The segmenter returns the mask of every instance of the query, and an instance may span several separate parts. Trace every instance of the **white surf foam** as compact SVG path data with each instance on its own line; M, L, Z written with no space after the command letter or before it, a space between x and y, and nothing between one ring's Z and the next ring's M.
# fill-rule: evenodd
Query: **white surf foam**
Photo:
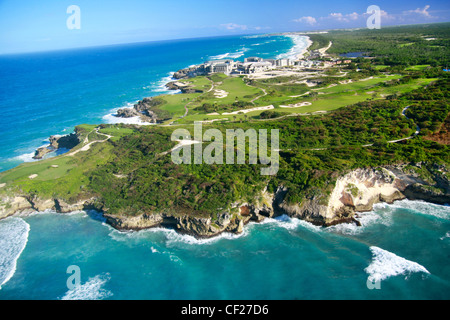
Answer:
M152 92L156 92L160 94L162 93L169 94L176 94L181 92L181 90L170 90L165 86L170 82L178 80L174 78L173 79L174 72L170 72L168 75L162 78L154 83L148 87Z
M160 228L162 229L158 230L164 232L166 239L166 245L169 247L174 246L178 246L183 244L196 245L208 245L216 243L216 242L224 239L229 240L237 239L248 235L248 228L244 227L244 231L239 234L224 232L216 236L209 238L197 238L193 236L179 233L174 230L170 229L166 229Z
M17 262L22 252L26 246L30 229L30 226L23 219L14 217L15 218L8 218L0 222L0 287L9 281L15 273Z
M327 231L341 234L350 235L357 235L363 233L369 227L375 224L380 224L388 226L392 225L392 219L391 212L386 212L377 210L375 211L366 212L362 213L358 213L358 217L356 218L360 223L362 225L358 226L353 222L347 223L342 223L332 226L326 228Z
M112 296L112 292L103 288L103 286L110 280L111 276L107 273L105 274L101 274L89 279L86 283L75 286L75 288L68 290L61 300L100 300L105 299Z
M447 232L444 236L439 239L442 240L443 240L447 238L450 238L450 232Z
M209 57L209 60L214 60L233 59L237 59L244 55L249 49L245 47L244 47L240 49L235 51L236 52L229 52Z
M260 43L251 44L251 46L258 46L274 42L277 40L267 40L269 41L265 41Z
M153 125L152 123L146 122L142 120L139 116L127 118L119 117L116 116L116 114L119 109L132 108L137 101L134 103L127 103L126 106L125 106L111 110L110 113L102 117L102 118L106 123L111 124L116 124L120 123L125 124L148 125Z
M293 43L294 43L292 47L288 52L281 54L280 54L275 58L278 59L286 59L297 60L299 55L304 54L309 46L311 45L311 40L310 42L309 37L302 35L284 35L287 37L292 39Z
M370 249L372 253L373 257L372 262L368 267L364 269L366 273L368 273L370 277L373 281L381 281L386 279L390 277L401 275L408 275L412 273L422 272L428 274L430 273L426 268L415 262L407 260L392 253L375 246L371 246Z
M273 224L274 226L283 228L289 230L295 230L299 228L299 227L307 229L310 231L315 232L321 232L322 228L311 223L297 218L292 218L286 215L281 215L281 216L274 218L267 218L257 224Z
M361 213L358 213L357 220L361 223L361 227L353 223L346 223L340 224L326 228L327 231L350 235L355 235L363 233L370 226L377 224L381 224L387 226L391 226L393 222L393 213L399 209L406 209L418 214L425 215L429 215L443 219L450 220L450 207L430 203L422 201L410 200L404 199L406 200L395 201L393 204L381 203L374 204L373 211Z
M448 220L450 219L450 206L444 206L431 203L423 201L415 200L408 200L404 199L406 200L397 201L392 204L386 204L384 203L375 205L373 209L382 208L390 208L391 210L396 209L407 209L423 215L430 215L439 218L443 219Z
M34 162L39 160L37 159L33 159L35 152L29 152L31 153L26 153L15 157L12 159L17 160L24 162Z

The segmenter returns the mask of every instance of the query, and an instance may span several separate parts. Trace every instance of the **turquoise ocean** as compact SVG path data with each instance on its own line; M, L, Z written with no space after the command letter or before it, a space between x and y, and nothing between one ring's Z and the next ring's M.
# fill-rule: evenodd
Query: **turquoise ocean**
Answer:
M120 232L106 224L100 214L94 211L59 214L49 211L23 216L10 217L0 221L0 300L17 299L364 299L450 299L450 207L403 199L391 205L378 203L373 211L360 214L361 227L345 224L324 228L284 216L247 225L241 235L225 233L215 238L201 240L166 229L157 228L135 232ZM177 40L40 53L0 56L0 171L8 170L31 158L36 148L47 143L49 135L70 133L77 124L115 122L113 114L116 109L133 104L144 97L168 93L164 86L174 71L206 60L229 58L241 60L249 55L267 58L287 57L301 51L306 45L306 37L268 36L234 36L229 37ZM78 266L81 284L72 289L68 285L70 266Z

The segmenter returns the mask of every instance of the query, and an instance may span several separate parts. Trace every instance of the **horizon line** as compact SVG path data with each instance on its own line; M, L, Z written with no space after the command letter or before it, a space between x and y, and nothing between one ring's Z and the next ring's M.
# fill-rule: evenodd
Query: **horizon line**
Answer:
M318 29L306 31L284 31L265 33L248 33L224 35L217 35L193 37L188 37L174 38L159 40L148 40L132 42L122 42L100 45L91 45L85 46L50 49L31 51L24 51L4 53L0 53L0 57L5 56L46 53L64 51L70 51L109 47L125 45L134 45L151 43L166 42L184 40L204 39L215 38L220 38L240 36L273 35L280 35L292 33L297 33L304 34L321 32L355 30L367 29L367 27L355 27L353 28ZM450 20L445 22L422 23L412 24L388 25L383 28L390 28L412 26L443 24L450 23Z

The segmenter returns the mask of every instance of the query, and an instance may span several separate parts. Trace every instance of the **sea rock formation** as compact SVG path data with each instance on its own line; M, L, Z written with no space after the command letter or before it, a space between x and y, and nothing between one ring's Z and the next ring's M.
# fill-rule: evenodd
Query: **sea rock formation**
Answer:
M187 83L183 83L178 81L174 81L166 84L166 87L170 90L179 90L183 93L204 93L202 92L204 91L193 88L191 84Z
M132 108L122 108L117 111L116 116L124 118L139 117L142 121L150 123L160 123L171 118L170 114L167 113L157 108L157 107L164 102L159 98L144 98L144 99L135 104Z
M59 149L71 149L80 143L80 139L78 133L72 133L68 135L53 135L49 137L50 144L47 146L41 147L36 150L33 159L42 159L46 154L50 153Z
M199 74L196 73L197 67L187 67L189 68L182 69L174 73L173 78L176 79L184 79L194 77L198 75L203 75L203 73Z

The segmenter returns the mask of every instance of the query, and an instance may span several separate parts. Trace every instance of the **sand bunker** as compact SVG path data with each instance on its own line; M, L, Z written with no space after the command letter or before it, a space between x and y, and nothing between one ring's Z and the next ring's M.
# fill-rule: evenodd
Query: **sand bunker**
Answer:
M216 89L214 93L214 96L217 98L221 99L227 97L229 93L223 90L217 89Z
M231 112L227 112L221 114L223 115L230 115L242 113L246 113L254 111L267 110L274 109L274 106L272 105L268 105L270 106L258 107L257 107L249 109L244 109L236 111Z
M280 105L280 108L294 108L306 106L313 104L310 102L302 102L300 103L299 103L291 105Z

